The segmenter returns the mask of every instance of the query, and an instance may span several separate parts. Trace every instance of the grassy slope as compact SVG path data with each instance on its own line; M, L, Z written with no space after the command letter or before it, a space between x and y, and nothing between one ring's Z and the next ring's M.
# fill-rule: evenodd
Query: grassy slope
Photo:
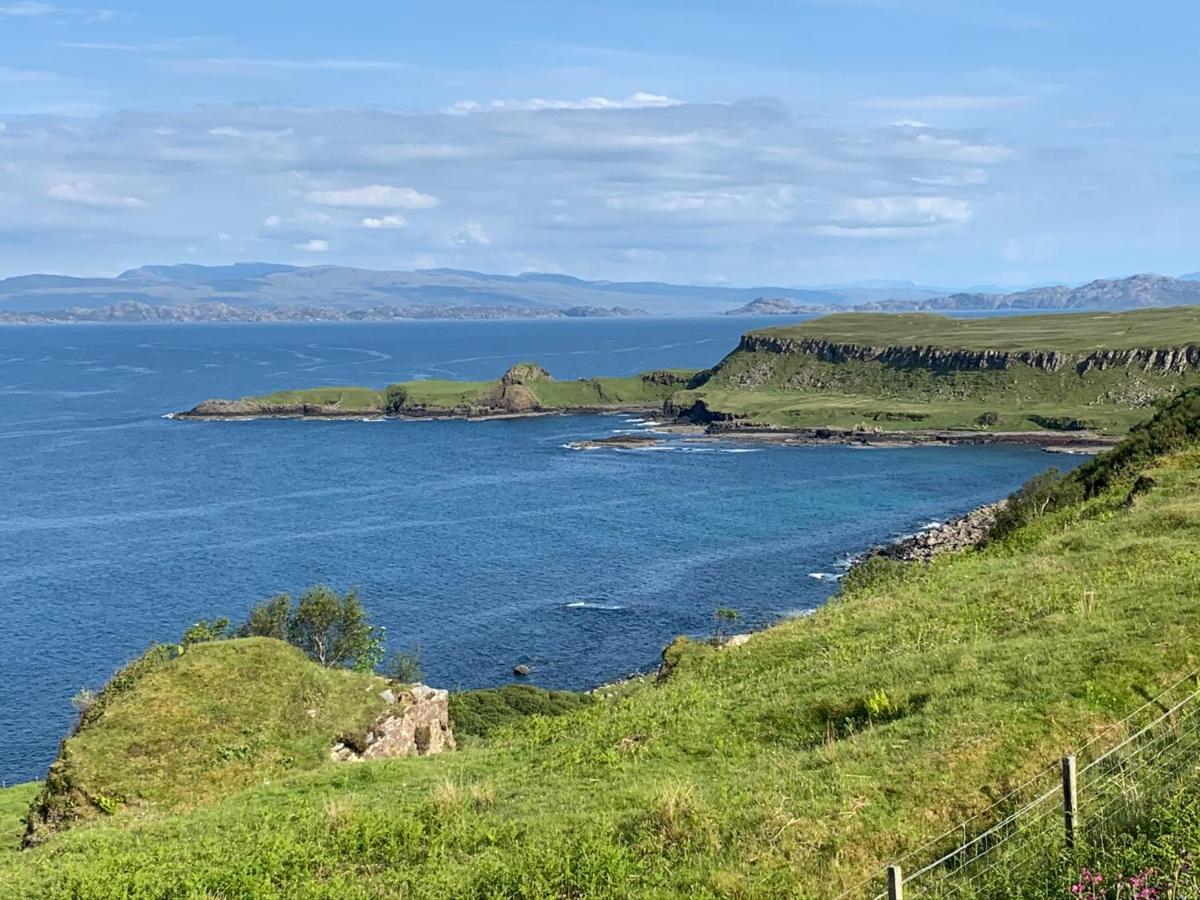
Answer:
M106 801L135 813L153 814L192 808L253 784L265 784L290 773L309 770L327 763L332 736L365 728L387 706L378 694L387 687L386 679L316 666L297 649L263 637L194 645L182 655L147 672L132 685L107 697L101 711L67 741L64 758L51 771L50 782L71 787L69 812L85 817L97 817Z
M681 406L701 398L711 410L742 416L759 423L790 427L821 426L878 428L888 430L964 428L985 431L1043 430L1058 419L1106 432L1121 433L1150 415L1147 402L1200 383L1200 371L1179 375L1119 368L1079 373L1069 366L1051 373L1020 364L1005 370L952 372L918 368L895 368L876 362L827 363L812 356L736 351L723 360L701 388L675 395ZM1048 350L1085 354L1094 350L1177 347L1200 342L1200 311L1190 308L1130 312L961 319L932 315L844 314L766 330L764 334L873 346L931 346L949 349Z
M1172 348L1200 341L1200 310L1192 306L1166 309L1151 309L1117 313L1086 313L1010 316L967 319L928 314L850 313L830 316L794 325L763 329L762 333L786 337L817 338L833 342L879 346L929 346L954 349L985 350L1054 350L1078 355L1105 349Z
M1156 464L1157 486L1126 508L1127 477L1084 506L1059 511L990 548L856 585L811 618L788 622L727 653L692 646L666 683L553 718L537 718L501 730L463 752L440 757L321 769L245 790L207 807L163 820L120 816L75 829L16 859L0 860L0 896L107 896L119 887L136 896L162 896L180 887L219 896L629 896L828 897L873 867L989 802L988 798L1143 701L1138 690L1154 691L1195 666L1200 655L1200 451L1193 448Z
M0 861L11 854L15 855L25 830L24 818L35 795L41 788L41 782L30 783L0 788Z

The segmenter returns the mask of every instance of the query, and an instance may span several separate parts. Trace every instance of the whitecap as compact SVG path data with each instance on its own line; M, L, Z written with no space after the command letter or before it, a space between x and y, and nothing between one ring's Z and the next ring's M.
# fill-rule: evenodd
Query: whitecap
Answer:
M564 604L564 608L571 609L592 609L600 611L620 611L625 608L619 605L585 601L576 601Z

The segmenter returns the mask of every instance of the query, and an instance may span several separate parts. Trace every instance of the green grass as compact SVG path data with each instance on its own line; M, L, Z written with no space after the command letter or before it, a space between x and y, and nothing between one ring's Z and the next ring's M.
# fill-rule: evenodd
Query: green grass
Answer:
M41 781L0 788L0 861L11 854L15 855L25 831L24 819L34 798L42 786Z
M551 716L562 715L588 705L595 701L591 694L549 690L527 685L508 685L500 688L460 692L451 695L450 712L453 730L457 739L465 737L487 737L532 715Z
M265 412L307 406L352 413L381 414L387 409L389 392L401 392L405 397L405 407L413 411L482 414L490 411L500 386L500 381L463 381L430 379L396 383L384 389L339 386L277 391L270 394L244 398L238 401L239 414L248 414L258 410ZM523 385L532 395L541 409L558 410L586 408L660 406L694 371L670 370L680 383L672 384L640 375L625 377L605 377L568 381L530 380Z
M117 675L84 718L84 724L69 740L47 779L46 801L53 815L68 822L129 811L148 816L192 808L251 785L268 783L283 776L326 764L333 736L366 728L387 705L378 695L387 687L386 679L311 664L299 649L266 638L248 638L193 645L175 659L155 649Z
M1176 348L1200 343L1200 309L1190 307L1111 312L1008 316L968 319L929 314L850 313L833 315L794 325L763 329L761 333L784 337L823 339L830 342L876 346L927 346L951 349L1019 351L1024 350L1055 350L1063 353L1084 354L1099 350Z
M1134 471L1125 471L1095 498L1045 515L982 551L939 559L928 567L890 568L852 581L844 594L810 617L781 624L734 650L684 644L670 678L560 715L506 720L461 752L426 758L273 772L269 782L196 787L194 768L175 773L170 751L197 740L215 745L184 717L161 729L164 745L154 755L164 796L185 798L184 811L169 816L132 805L61 834L40 848L0 860L0 896L445 897L828 897L973 812L1132 708L1200 662L1200 449L1187 449L1151 463L1155 487L1125 504ZM88 765L99 775L126 763L115 753ZM140 780L113 773L131 788Z

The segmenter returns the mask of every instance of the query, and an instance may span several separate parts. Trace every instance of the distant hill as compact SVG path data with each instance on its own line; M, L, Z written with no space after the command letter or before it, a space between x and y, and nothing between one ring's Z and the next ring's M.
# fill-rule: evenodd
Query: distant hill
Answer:
M704 315L727 312L743 316L852 311L925 311L1123 309L1200 303L1200 273L1178 278L1147 274L1094 281L1081 287L1045 286L1012 293L977 291L955 293L906 281L871 280L809 288L767 286L749 287L587 280L555 273L490 274L456 269L390 271L338 266L300 267L258 261L219 266L185 264L140 266L112 278L33 274L0 280L0 322L39 321L270 321L423 318L506 318L617 315Z
M1200 303L1200 281L1149 274L1140 274L1124 278L1096 280L1075 288L1060 286L1041 287L1012 293L959 293L917 301L891 299L857 304L858 311L955 311L984 310L1111 310L1190 305Z
M785 298L770 298L760 297L742 306L726 311L725 315L738 316L771 315L790 315L821 312L829 311L827 307L817 307L799 304Z
M290 318L286 310L298 308L333 309L350 312L373 309L454 307L463 310L481 306L490 310L535 310L579 314L616 308L616 315L636 310L668 315L711 314L767 294L809 304L840 308L863 299L890 300L893 291L856 287L845 290L675 285L655 282L588 281L560 274L528 273L512 276L448 269L385 271L335 266L301 267L252 262L221 266L178 265L138 267L113 278L80 278L56 275L29 275L0 280L0 314L41 313L73 310L72 318L97 318L78 311L101 310L100 318L111 318L109 308L122 304L143 307L197 308L194 318L211 318L212 305L268 313L267 318ZM178 320L194 316L167 314L161 317Z

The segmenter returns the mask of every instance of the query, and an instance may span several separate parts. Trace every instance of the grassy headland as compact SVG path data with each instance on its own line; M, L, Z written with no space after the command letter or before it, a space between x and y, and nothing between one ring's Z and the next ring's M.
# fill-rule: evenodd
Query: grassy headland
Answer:
M486 382L418 381L395 384L386 388L332 387L285 391L233 401L206 401L184 415L193 417L308 416L447 416L466 417L628 409L653 410L718 431L839 429L847 433L909 432L993 435L998 433L1083 432L1118 435L1151 415L1153 402L1200 382L1200 311L1192 307L1116 313L1088 313L961 319L925 314L844 314L747 333L735 350L709 370L648 372L638 376L557 381L535 363L516 364L499 380Z
M122 747L142 769L139 778L196 796L189 804L126 805L0 862L0 896L455 897L833 897L871 871L969 815L1198 666L1200 639L1195 624L1200 598L1200 390L1172 402L1122 447L1046 490L1056 501L1023 506L1028 515L985 549L944 557L927 566L874 565L849 579L842 594L810 618L788 621L729 651L686 641L671 645L669 674L661 681L550 716L511 717L512 703L483 704L508 721L482 727L462 751L434 757L270 771L270 778L195 788L196 769L177 769L171 746L215 766L218 746L201 733L210 719L173 717L152 757L134 757L141 744L97 733L91 747ZM80 744L74 764L98 773L127 762ZM230 668L230 690L242 692L244 673ZM152 728L154 695L140 698ZM182 672L188 655L169 664ZM215 643L196 652L221 654Z
M480 417L563 411L601 411L627 409L657 409L695 374L691 371L661 370L634 376L557 381L537 363L516 363L499 380L476 382L444 380L424 380L395 383L383 389L359 387L329 387L284 391L232 401L210 400L181 415L202 418L281 416L337 417L341 416Z
M720 429L765 426L788 428L832 427L863 430L1082 431L1121 433L1150 415L1153 402L1200 381L1200 310L1182 308L1128 312L957 319L934 315L844 314L748 333L732 353L671 398L672 407L696 420L715 422Z

